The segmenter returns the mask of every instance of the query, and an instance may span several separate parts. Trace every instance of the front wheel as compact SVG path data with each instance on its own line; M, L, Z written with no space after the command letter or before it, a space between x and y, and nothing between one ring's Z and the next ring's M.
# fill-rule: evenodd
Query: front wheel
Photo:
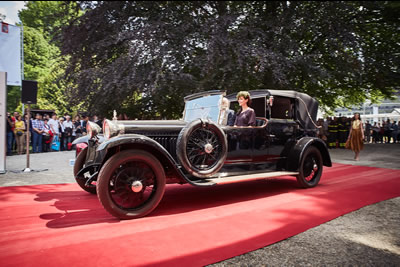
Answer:
M322 157L320 151L315 147L312 146L307 148L302 157L300 162L299 173L297 177L297 181L300 187L305 188L310 188L314 187L319 183L322 173L323 168Z
M94 183L86 184L89 178L85 177L85 174L81 174L77 177L78 172L83 168L86 158L87 152L87 148L84 148L78 155L75 161L74 168L74 176L76 181L81 188L86 191L92 194L96 194L96 186ZM90 172L89 171L90 175L94 173Z
M112 156L103 166L98 176L97 187L98 198L105 209L112 215L121 219L132 219L142 217L148 214L155 209L163 197L166 181L164 169L158 159L149 153L141 150L126 150Z

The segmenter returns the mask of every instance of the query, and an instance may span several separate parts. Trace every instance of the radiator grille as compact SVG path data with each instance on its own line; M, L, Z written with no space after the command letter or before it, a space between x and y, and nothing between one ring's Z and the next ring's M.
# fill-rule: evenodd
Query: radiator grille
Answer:
M177 137L150 137L157 142L167 150L174 159L176 159L176 149Z

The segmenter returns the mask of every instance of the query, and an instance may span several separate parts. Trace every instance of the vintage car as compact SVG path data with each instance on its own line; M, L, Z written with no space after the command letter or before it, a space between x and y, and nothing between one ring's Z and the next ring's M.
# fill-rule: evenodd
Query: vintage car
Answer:
M271 90L256 90L250 92L253 108L256 114L256 127L238 127L219 124L220 120L222 98L225 97L231 101L231 107L237 110L236 94L227 95L220 91L210 91L191 95L184 98L185 107L182 120L117 120L115 114L113 120L105 120L102 129L95 123L87 123L87 136L75 140L74 144L87 143L87 147L80 152L75 160L74 175L77 182L84 190L97 195L104 208L115 217L122 219L130 219L145 216L155 209L164 195L166 184L177 183L205 187L282 176L294 176L301 188L311 188L318 184L322 174L323 166L331 167L331 160L327 147L322 140L315 137L317 128L315 121L319 102L305 94L293 91ZM102 130L104 137L100 139L99 134Z

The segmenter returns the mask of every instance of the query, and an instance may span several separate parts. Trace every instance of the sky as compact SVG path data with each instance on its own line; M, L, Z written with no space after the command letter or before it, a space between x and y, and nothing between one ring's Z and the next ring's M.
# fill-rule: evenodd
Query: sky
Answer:
M21 21L18 17L18 11L24 8L25 2L23 1L0 1L0 14L5 15L6 17L4 21L5 22L9 24L15 25L17 23Z

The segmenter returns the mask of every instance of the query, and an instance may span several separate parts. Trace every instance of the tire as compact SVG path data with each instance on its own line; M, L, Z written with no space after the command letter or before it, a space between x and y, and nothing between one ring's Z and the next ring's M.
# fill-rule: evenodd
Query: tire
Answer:
M166 179L163 167L157 158L147 152L140 150L128 150L117 153L106 161L101 170L98 177L97 186L98 197L103 207L112 215L120 219L132 219L142 217L148 214L154 210L162 199L165 189Z
M313 146L309 146L305 151L301 159L299 167L299 174L297 177L297 181L300 187L305 188L311 188L316 186L319 182L322 174L323 166L323 162L321 154L319 150Z
M227 154L227 139L225 134L221 128L211 121L207 120L200 120L200 119L192 122L182 129L178 137L177 144L177 156L184 169L191 175L201 178L209 177L219 171L224 164Z
M96 194L96 185L92 184L90 186L86 186L86 182L88 179L83 178L83 174L81 178L79 178L77 177L77 173L82 169L86 159L87 149L88 148L84 148L78 155L75 161L74 168L74 176L76 181L81 188L86 191L92 194Z

